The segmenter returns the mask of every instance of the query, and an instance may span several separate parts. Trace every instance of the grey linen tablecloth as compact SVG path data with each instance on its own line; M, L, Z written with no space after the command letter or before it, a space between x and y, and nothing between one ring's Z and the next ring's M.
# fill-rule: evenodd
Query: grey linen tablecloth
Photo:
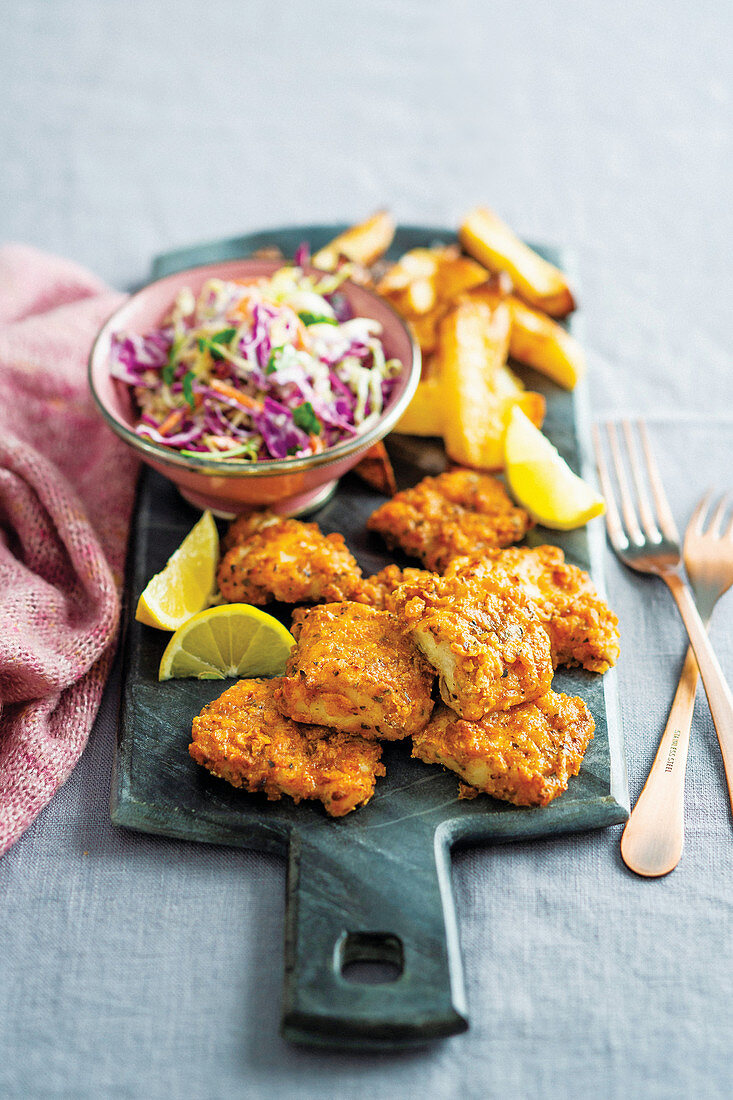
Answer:
M142 280L155 252L267 225L357 218L387 202L402 221L452 224L474 202L490 203L526 236L570 246L579 258L585 328L593 356L590 384L594 414L641 413L648 417L676 516L683 524L706 485L731 486L733 461L729 318L731 297L730 111L729 46L733 20L728 3L524 3L314 2L310 4L123 2L21 0L5 9L1 42L0 240L19 239L71 256L121 288ZM681 865L667 880L641 881L625 870L618 853L619 829L558 840L462 852L452 864L473 1029L428 1051L368 1058L298 1051L279 1039L284 865L263 855L160 840L116 830L108 823L108 798L119 680L114 677L86 752L65 788L0 865L0 1097L501 1097L727 1097L733 1092L731 1011L733 834L717 744L702 694L696 710L687 789L687 842ZM666 717L686 644L680 622L663 586L628 574L609 557L606 583L624 633L618 681L633 800L639 792ZM712 633L724 670L733 679L732 596L720 606Z

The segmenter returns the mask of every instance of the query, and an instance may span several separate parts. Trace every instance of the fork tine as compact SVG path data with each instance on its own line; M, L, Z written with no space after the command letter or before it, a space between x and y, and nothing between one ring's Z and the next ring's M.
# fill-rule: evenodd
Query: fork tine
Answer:
M733 514L731 517L723 534L723 537L733 541Z
M721 532L723 517L727 509L730 502L730 494L724 494L721 498L711 520L708 533L716 537L720 536Z
M609 422L606 426L621 499L621 509L630 539L638 545L643 545L644 537L639 525L627 476L620 449L616 426L613 422Z
M699 500L689 521L688 530L692 531L695 535L702 535L706 516L712 495L712 491L710 488L703 497Z
M672 542L679 542L679 534L668 503L659 472L651 447L644 421L638 420L637 426L641 439L648 470L649 478L659 521L659 525L664 535Z
M647 536L656 542L662 541L662 536L651 508L642 472L642 465L640 461L637 445L632 432L631 423L626 418L622 424L633 480L636 489L639 511L643 528Z
M599 427L594 423L592 427L593 444L595 453L597 470L606 504L605 520L609 538L613 546L618 550L622 550L628 546L628 539L623 527L616 503L615 496L603 449Z

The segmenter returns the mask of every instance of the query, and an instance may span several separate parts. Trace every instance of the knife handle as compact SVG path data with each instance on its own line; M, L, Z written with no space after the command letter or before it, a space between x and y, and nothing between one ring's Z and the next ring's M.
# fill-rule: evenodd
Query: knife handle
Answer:
M292 832L290 843L285 932L285 982L282 1030L284 1037L296 1043L344 1049L397 1049L426 1043L467 1029L460 955L450 881L449 853L431 831L404 823L345 833L336 821L308 831ZM395 978L378 984L349 980L343 971L356 963L383 963Z

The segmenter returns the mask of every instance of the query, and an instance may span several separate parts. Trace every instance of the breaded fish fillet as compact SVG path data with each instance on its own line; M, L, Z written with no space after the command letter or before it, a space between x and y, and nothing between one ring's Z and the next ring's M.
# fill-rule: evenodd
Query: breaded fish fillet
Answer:
M535 700L504 711L491 713L479 722L466 721L445 706L439 705L426 729L413 738L413 756L427 763L438 763L458 773L471 788L520 806L544 806L567 789L569 777L578 774L584 754L593 734L595 723L582 699L550 691Z
M427 571L412 567L401 568L395 564L390 564L376 574L362 579L356 591L351 597L354 601L383 610L393 611L391 595L403 582L416 581L428 575Z
M224 553L234 546L245 542L257 531L276 522L283 518L268 510L260 510L241 515L232 521L221 543Z
M252 516L242 517L233 523L227 542L230 546L219 564L217 578L220 590L226 600L262 605L274 600L290 603L300 602L333 601L348 598L361 580L361 571L340 534L324 535L315 523L304 523L294 519L278 517L270 513L257 513Z
M486 548L502 547L521 540L532 524L527 512L513 504L500 481L488 475L465 469L455 469L434 477L427 477L413 488L398 493L374 512L369 518L367 526L381 534L390 547L400 546L406 554L421 559L428 569L442 572L453 557L468 555L480 556Z
M298 642L290 654L286 671L276 690L276 702L282 713L296 720L323 725L369 738L401 739L422 729L432 713L432 670L395 617L387 612L352 602L340 602L294 612L292 631Z
M250 792L264 792L270 800L279 800L284 793L297 803L303 799L320 799L330 816L339 817L368 802L373 793L376 777L386 774L380 761L381 746L372 741L311 725L301 725L283 716L273 702L277 680L241 680L203 709L193 721L192 741L188 749L192 758L215 775Z
M466 719L478 720L491 711L506 709L535 698L550 689L553 671L548 634L534 615L531 604L502 576L473 588L460 578L450 578L424 573L419 579L405 583L395 590L390 598L396 615L439 676L440 693L444 701Z
M446 576L457 576L468 582L491 585L498 569L502 571L533 601L538 617L547 631L550 639L554 665L581 666L589 671L603 673L617 661L619 653L618 619L598 594L588 574L565 561L562 550L554 546L540 546L535 548L515 547L486 552L483 558L461 558L453 560L446 571Z

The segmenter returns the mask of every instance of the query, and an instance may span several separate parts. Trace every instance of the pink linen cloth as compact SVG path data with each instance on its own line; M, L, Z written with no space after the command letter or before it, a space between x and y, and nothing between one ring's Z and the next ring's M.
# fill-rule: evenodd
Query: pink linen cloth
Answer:
M137 464L130 452L110 431L95 408L86 381L87 356L98 329L124 298L75 264L20 244L0 248L0 855L14 843L68 777L86 745L112 659L119 619L124 560Z

